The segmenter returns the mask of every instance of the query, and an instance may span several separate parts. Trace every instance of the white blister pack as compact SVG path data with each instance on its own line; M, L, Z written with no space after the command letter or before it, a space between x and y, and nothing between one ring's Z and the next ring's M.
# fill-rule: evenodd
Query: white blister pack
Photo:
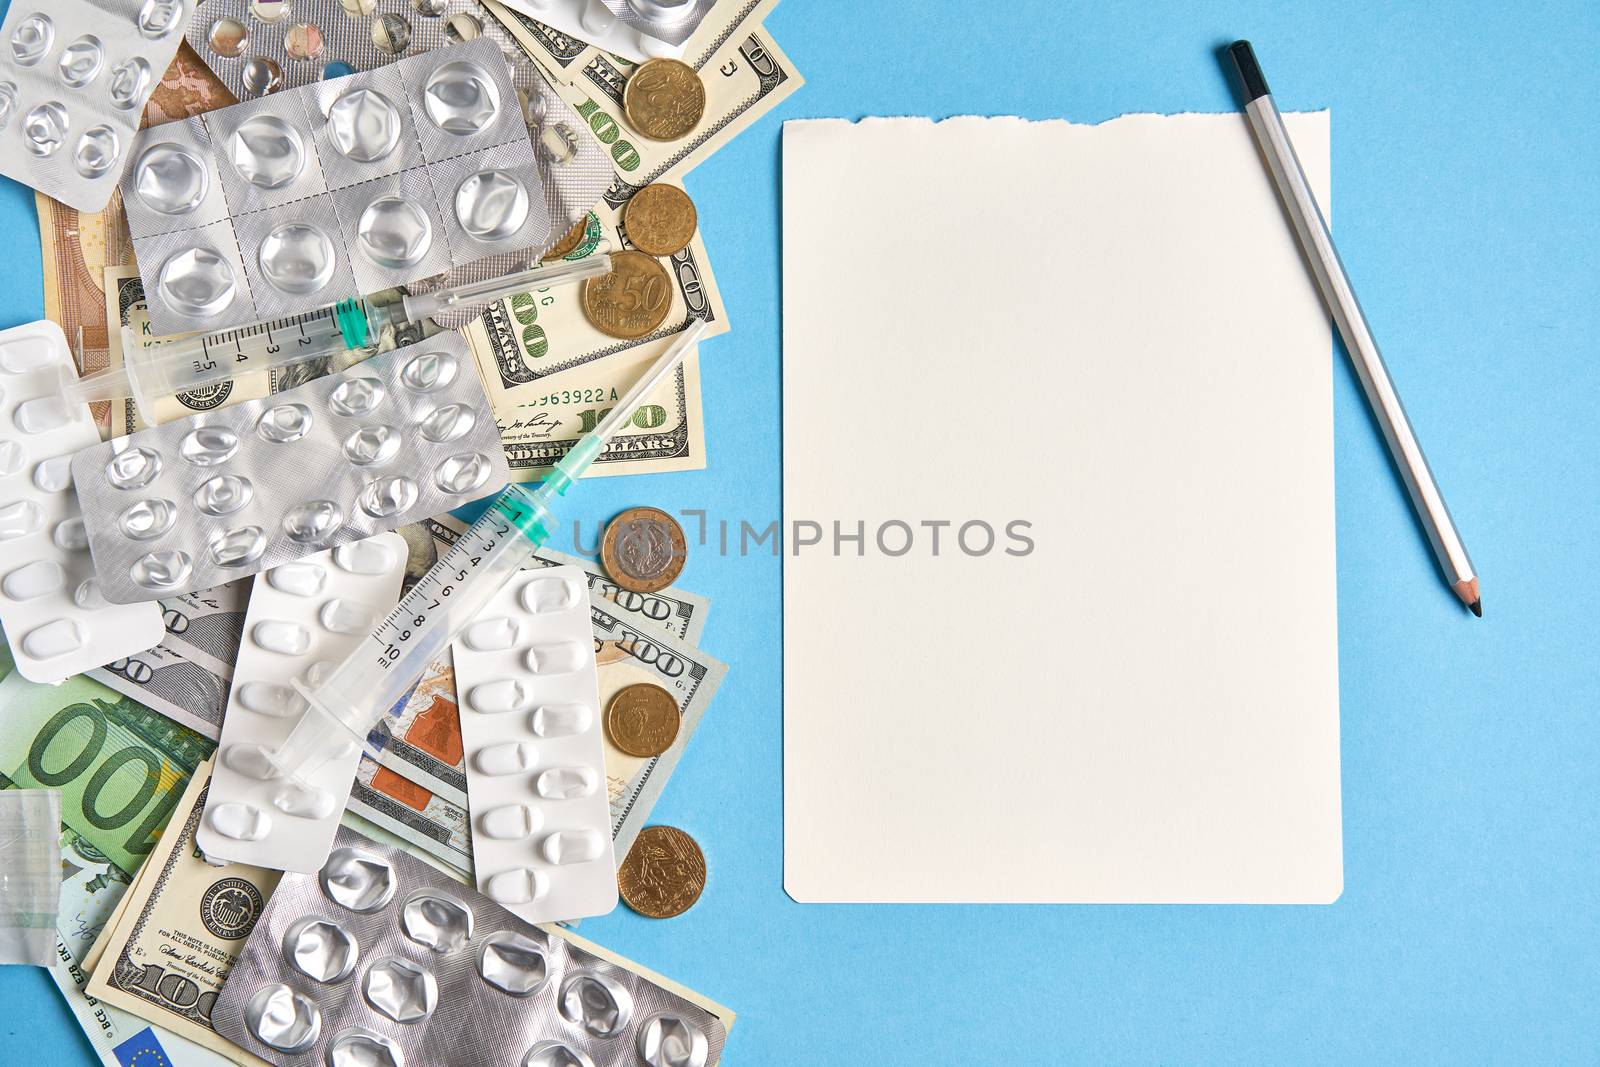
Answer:
M296 678L314 687L366 637L373 624L397 602L407 559L405 539L391 531L267 570L255 578L219 746L219 755L196 841L210 858L302 873L316 871L326 859L350 790L361 753L353 737L310 773L310 790L279 777L266 759L287 737L308 707L291 685Z
M500 590L452 645L472 830L473 862L478 889L527 921L542 922L606 914L616 906L618 895L598 700L597 672L586 574L576 566L517 573Z
M642 62L651 58L680 58L687 43L716 0L502 0L506 6L525 13L553 29L635 62Z
M156 646L165 635L159 604L109 605L100 594L69 463L75 452L101 443L86 403L70 407L59 397L60 375L73 373L70 350L61 328L51 321L43 320L0 332L0 617L20 673L33 682L51 683Z

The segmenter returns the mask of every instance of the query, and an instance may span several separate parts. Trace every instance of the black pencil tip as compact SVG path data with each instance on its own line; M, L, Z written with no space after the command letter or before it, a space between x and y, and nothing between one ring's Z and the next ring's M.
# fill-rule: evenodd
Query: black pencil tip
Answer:
M1481 618L1483 613L1481 603L1481 599L1472 602L1469 606L1469 608L1475 616Z
M1230 45L1227 51L1234 64L1243 87L1247 103L1271 94L1249 41L1241 39Z

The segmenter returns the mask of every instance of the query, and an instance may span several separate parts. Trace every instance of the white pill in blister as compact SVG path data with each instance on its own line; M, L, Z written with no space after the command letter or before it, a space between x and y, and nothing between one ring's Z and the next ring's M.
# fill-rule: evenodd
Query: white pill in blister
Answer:
M273 795L272 802L277 809L293 816L312 819L321 819L333 814L337 803L335 795L330 790L303 787L289 782L277 790Z
M543 676L559 675L577 671L582 666L586 655L592 656L592 646L571 642L533 645L525 656L528 669L535 674Z
M589 862L599 857L604 850L604 839L600 833L592 829L558 831L544 838L540 846L541 853L549 863L561 865Z
M280 777L280 772L267 756L268 749L263 745L252 743L237 743L227 747L223 753L223 762L231 770L254 779L264 781Z
M22 650L28 655L40 660L48 659L74 651L84 644L85 634L81 626L73 620L59 619L32 630L22 639Z
M522 679L502 679L473 686L468 695L468 705L477 712L488 714L524 711L531 706L534 694L529 684Z
M26 452L18 442L10 440L2 440L0 444L0 477L10 476L21 470L26 460Z
M575 581L558 577L536 577L528 582L521 591L520 598L524 609L535 615L570 610L580 602L581 590Z
M370 629L376 614L373 608L369 605L346 598L335 598L326 602L319 611L319 620L324 628L334 633L349 634L362 633Z
M264 838L271 830L271 818L267 813L251 805L236 802L221 804L211 810L208 820L212 828L218 833L231 839L243 841L255 841Z
M298 596L307 597L315 595L322 590L326 577L326 572L323 567L310 563L289 563L280 565L267 571L266 576L268 583L275 589Z
M595 34L605 34L611 31L619 21L616 15L602 4L598 3L588 3L580 17L580 21L584 29Z
M474 763L482 773L489 775L505 775L523 772L531 768L536 761L536 748L531 742L507 742L488 746L480 750L474 758Z
M69 550L81 550L88 547L88 539L83 519L79 516L75 516L58 523L52 534L52 539L57 546ZM0 533L0 540L4 535Z
M25 401L18 405L13 416L16 425L25 432L32 434L47 432L71 422L71 413L66 403L62 398L52 396L36 398Z
M578 799L589 795L595 790L598 780L596 772L589 767L564 767L549 769L538 775L535 784L536 792L545 799L557 800Z
M486 894L501 904L510 905L527 904L544 896L548 887L548 878L541 872L525 867L501 872L491 877L484 886Z
M240 686L237 692L239 703L246 709L257 713L275 717L297 716L305 711L306 703L291 686L263 681L251 681Z
M379 575L388 572L396 562L395 553L390 546L369 539L337 547L334 552L334 562L348 572L366 575Z
M480 823L482 832L488 837L498 839L519 839L527 837L543 827L543 813L525 804L510 804L492 808L483 813Z
M42 513L35 502L24 500L0 506L0 541L14 539L34 532L42 525L43 519Z
M462 636L462 641L472 650L482 652L505 650L515 645L519 639L520 628L516 620L506 617L477 620L467 627Z
M8 598L20 601L33 599L60 589L65 584L65 574L59 564L51 560L35 560L8 573L0 583L0 589Z
M25 373L40 369L54 362L53 349L48 339L41 337L23 337L0 346L0 370L13 374Z
M541 738L554 738L574 735L587 731L593 720L591 709L581 704L543 705L536 709L531 717L531 728Z
M43 460L35 467L32 480L38 489L45 492L60 492L71 486L71 453Z
M263 620L252 627L252 638L257 645L269 651L290 655L299 655L306 652L310 645L310 635L306 628L291 622L279 620Z

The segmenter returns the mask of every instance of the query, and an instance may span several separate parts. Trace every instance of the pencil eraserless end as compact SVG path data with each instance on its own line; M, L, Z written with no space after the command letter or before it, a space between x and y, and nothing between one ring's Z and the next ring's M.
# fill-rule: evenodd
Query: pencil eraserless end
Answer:
M1469 606L1469 608L1475 616L1481 618L1483 613L1480 599L1472 602Z

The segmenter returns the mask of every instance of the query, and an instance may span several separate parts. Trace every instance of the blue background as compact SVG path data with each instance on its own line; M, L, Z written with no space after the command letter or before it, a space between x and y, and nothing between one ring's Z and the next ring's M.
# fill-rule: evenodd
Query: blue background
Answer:
M1004 114L1100 121L1128 111L1229 111L1235 102L1213 49L1235 36L1251 37L1284 109L1332 108L1334 214L1340 247L1484 580L1485 619L1470 619L1442 583L1341 354L1335 372L1346 893L1333 907L799 907L782 890L779 562L693 551L681 583L713 598L705 645L732 669L655 815L701 840L713 873L703 900L683 918L653 923L620 909L582 932L737 1009L727 1063L865 1065L1252 1062L1595 1062L1600 1059L1599 717L1594 590L1597 447L1600 138L1600 9L1591 3L1074 3L929 4L788 0L768 23L810 84L687 179L735 331L703 349L709 468L702 473L590 482L571 500L586 526L631 504L698 509L763 525L779 509L779 122L801 116ZM88 1064L91 1052L42 972L8 968L0 977L6 1059ZM0 326L32 320L42 311L32 192L0 181L0 231L9 284L0 291ZM799 435L804 447L849 447L823 413ZM1029 218L997 219L997 240L1028 241ZM893 254L865 234L842 255Z

